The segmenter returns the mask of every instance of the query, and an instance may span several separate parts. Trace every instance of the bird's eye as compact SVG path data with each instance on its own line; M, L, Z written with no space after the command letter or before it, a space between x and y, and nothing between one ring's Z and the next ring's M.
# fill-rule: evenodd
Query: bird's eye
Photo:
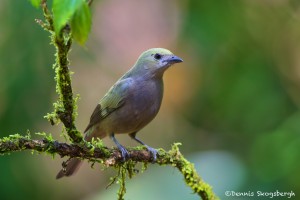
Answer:
M156 60L160 60L162 57L162 55L157 53L154 55L154 57Z

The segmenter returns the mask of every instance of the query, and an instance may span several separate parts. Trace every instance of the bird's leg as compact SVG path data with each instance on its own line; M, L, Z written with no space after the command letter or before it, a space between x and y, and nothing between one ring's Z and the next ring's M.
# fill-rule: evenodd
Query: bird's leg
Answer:
M125 159L128 158L130 157L129 153L124 146L121 145L117 140L114 135L114 133L110 134L110 137L116 145L119 150L120 150L123 161L127 160Z
M128 135L132 138L132 139L145 146L150 153L151 153L153 157L153 161L156 161L157 157L157 155L158 151L155 149L147 145L139 139L136 137L136 133L138 132L135 132Z

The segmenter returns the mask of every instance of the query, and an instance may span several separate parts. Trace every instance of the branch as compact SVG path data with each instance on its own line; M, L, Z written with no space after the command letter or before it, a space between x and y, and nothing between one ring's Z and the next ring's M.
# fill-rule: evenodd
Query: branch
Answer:
M101 163L108 167L112 166L117 167L124 165L129 162L134 162L133 169L138 162L146 164L150 163L162 165L170 165L175 167L180 171L184 178L187 185L204 200L214 200L218 198L213 192L211 187L203 181L196 171L193 164L186 160L179 150L179 143L175 143L170 151L166 151L160 148L157 159L154 163L151 154L146 150L139 147L128 149L131 158L124 163L120 152L116 149L112 149L102 146L102 144L94 141L87 146L81 146L74 144L61 143L52 139L51 135L42 134L45 138L40 140L31 139L30 135L22 136L17 134L0 139L0 154L7 154L13 152L28 150L33 150L42 153L48 153L52 155L58 154L62 157L76 157L81 159L85 159L94 163L97 162ZM127 169L128 171L135 171L133 170Z
M56 58L53 67L55 69L56 91L58 94L58 99L56 103L54 103L54 112L47 115L46 118L50 121L52 125L58 123L58 119L63 122L65 128L70 138L71 142L76 143L83 143L83 138L81 133L77 129L75 125L75 119L77 114L76 109L76 101L77 99L73 97L71 78L71 73L69 69L69 65L68 54L71 48L72 42L72 36L70 31L70 27L68 24L57 34L54 29L53 18L51 13L47 6L46 0L42 0L41 4L46 22L44 23L40 20L36 20L41 26L51 34L51 43L55 46L56 50L55 56Z
M93 2L93 0L88 0L87 2L89 6L91 6Z

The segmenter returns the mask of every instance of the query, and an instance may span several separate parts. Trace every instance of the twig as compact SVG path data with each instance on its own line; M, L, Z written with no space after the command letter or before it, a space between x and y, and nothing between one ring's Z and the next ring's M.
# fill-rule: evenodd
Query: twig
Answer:
M50 32L51 36L51 40L56 49L55 58L56 56L54 67L56 75L55 77L56 83L56 90L58 94L58 101L54 105L54 112L46 116L53 125L58 119L63 122L68 135L73 143L79 143L83 144L83 138L81 133L77 129L75 125L76 111L76 99L74 99L72 90L71 75L69 68L68 54L71 48L72 42L72 38L69 25L67 25L57 34L54 30L53 22L53 18L51 13L47 6L46 0L43 0L41 4L43 11L45 19L47 23L46 29L44 23L38 22L46 30Z
M88 0L87 2L90 7L93 2L93 0Z

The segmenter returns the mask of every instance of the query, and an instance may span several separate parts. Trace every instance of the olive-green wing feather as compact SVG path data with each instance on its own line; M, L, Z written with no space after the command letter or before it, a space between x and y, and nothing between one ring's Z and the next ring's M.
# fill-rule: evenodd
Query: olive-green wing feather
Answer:
M132 81L130 78L119 80L116 84L115 83L101 100L94 110L91 116L89 125L87 127L84 132L88 131L90 128L101 121L111 113L115 110L119 108L125 103L125 99L126 97L129 93Z

